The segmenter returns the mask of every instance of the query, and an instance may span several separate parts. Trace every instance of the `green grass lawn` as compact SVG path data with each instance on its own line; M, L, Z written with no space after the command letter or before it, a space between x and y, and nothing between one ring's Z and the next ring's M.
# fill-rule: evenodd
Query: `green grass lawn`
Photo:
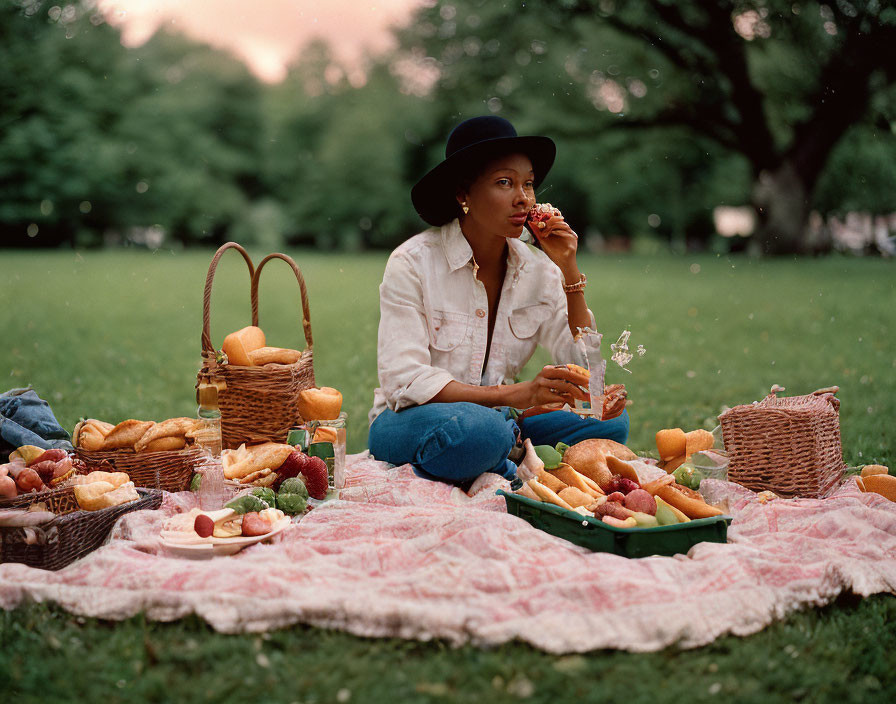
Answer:
M641 655L611 652L562 657L548 656L516 643L489 650L360 638L303 627L265 635L223 636L193 618L173 624L146 623L141 618L113 625L71 617L52 607L33 606L0 615L0 691L24 694L24 701L71 698L172 700L262 697L276 701L544 701L548 699L625 701L794 700L887 701L894 691L893 657L896 599L879 597L800 613L748 638L724 638L702 649ZM849 465L879 462L893 466L896 410L896 334L892 328L896 289L892 262L846 258L762 261L714 256L618 257L583 255L580 264L590 279L586 298L608 340L628 328L632 347L643 344L648 354L631 362L632 375L611 364L607 381L626 383L632 401L630 447L649 451L658 428L712 428L722 407L759 400L775 382L794 394L839 384L844 458ZM116 422L129 417L156 419L195 413L194 383L199 361L203 286L211 252L0 252L4 274L0 287L4 342L0 349L0 374L7 373L5 388L32 384L69 431L82 415ZM377 288L386 258L384 254L336 256L292 251L309 285L317 383L341 388L350 420L349 452L366 448L366 418L376 380ZM298 289L289 267L275 261L266 267L261 289L260 323L273 346L302 346ZM219 267L212 303L212 338L218 346L225 334L249 323L248 278L241 257L231 252ZM536 355L528 372L548 359Z

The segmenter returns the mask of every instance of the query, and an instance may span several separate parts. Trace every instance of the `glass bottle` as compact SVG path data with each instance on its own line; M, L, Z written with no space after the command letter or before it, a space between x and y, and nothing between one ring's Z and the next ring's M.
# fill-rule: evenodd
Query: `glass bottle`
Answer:
M200 382L197 386L197 397L198 409L197 416L200 423L199 431L196 436L197 444L215 458L219 458L222 450L221 414L218 404L218 388L216 384L208 382Z

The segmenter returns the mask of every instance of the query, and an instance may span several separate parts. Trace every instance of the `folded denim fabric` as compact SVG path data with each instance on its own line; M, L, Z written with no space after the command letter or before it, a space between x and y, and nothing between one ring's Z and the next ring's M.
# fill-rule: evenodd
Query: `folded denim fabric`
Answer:
M23 445L33 445L46 449L57 448L73 451L70 434L59 423L47 402L39 397L33 389L29 387L13 389L0 394L0 451L9 451Z

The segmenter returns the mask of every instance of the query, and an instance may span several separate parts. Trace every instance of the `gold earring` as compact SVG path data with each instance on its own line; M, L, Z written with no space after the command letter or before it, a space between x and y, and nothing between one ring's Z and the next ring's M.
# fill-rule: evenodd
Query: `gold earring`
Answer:
M465 201L462 205L462 210L464 214L467 214L469 211L469 206L468 206Z

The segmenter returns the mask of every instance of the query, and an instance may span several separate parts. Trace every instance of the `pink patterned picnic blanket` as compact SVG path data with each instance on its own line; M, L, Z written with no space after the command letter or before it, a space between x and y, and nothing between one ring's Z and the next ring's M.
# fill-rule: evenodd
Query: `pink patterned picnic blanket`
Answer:
M161 510L137 512L120 519L108 544L60 572L46 572L15 564L0 564L0 606L8 610L26 601L54 601L75 614L119 620L143 611L150 619L173 620L194 612L222 632L262 631L302 623L364 635L492 644L518 639L555 654L601 648L649 651L672 645L695 648L725 633L748 635L795 609L824 604L846 589L861 595L896 591L896 505L874 494L861 494L851 479L828 499L759 501L756 494L732 483L714 481L706 486L715 501L727 500L733 520L727 544L700 543L686 555L631 560L605 553L593 553L547 534L506 513L496 488L507 488L506 481L493 474L471 498L456 488L417 478L408 466L392 468L363 454L348 458L348 484L340 499L320 505L268 544L253 545L235 556L197 561L168 556L156 540L165 518L194 505L191 493L167 494Z

